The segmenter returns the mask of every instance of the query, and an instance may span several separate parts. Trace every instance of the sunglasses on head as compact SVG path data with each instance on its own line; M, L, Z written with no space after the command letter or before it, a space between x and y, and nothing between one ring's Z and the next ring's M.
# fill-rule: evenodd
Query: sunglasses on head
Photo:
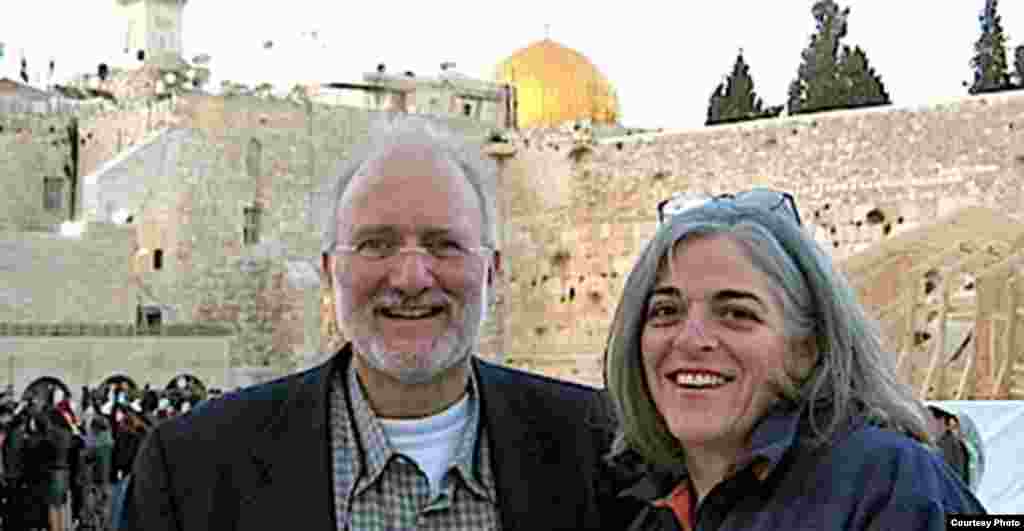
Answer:
M669 218L710 202L719 201L730 201L737 205L761 208L775 212L780 212L794 221L799 226L803 225L794 198L790 193L777 191L765 188L756 188L734 194L726 194L714 195L703 193L678 193L658 203L657 208L659 225L664 223Z

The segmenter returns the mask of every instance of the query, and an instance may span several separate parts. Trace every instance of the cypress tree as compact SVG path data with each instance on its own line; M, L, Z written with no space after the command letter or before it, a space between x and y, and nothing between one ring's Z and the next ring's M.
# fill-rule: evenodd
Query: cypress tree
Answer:
M844 92L841 96L845 103L844 107L853 108L889 104L890 99L880 78L869 64L866 55L859 46L850 51L849 47L844 47L843 59L839 66L839 76L843 83Z
M978 18L981 28L981 35L974 45L975 54L970 63L974 71L972 84L969 89L969 94L976 94L1006 90L1012 87L1008 70L1008 63L1006 51L1007 38L1002 26L1001 18L998 14L998 0L986 0L986 4Z
M749 66L745 61L741 49L731 72L723 83L718 85L710 98L706 125L710 125L755 119L764 116L763 101L755 94L754 83L749 71Z
M1024 45L1020 45L1015 50L1014 59L1014 67L1017 85L1018 88L1024 88Z
M803 50L801 63L796 77L790 85L788 106L790 114L817 112L835 109L887 104L892 103L880 77L870 66L864 51L860 47L850 48L839 43L847 34L850 8L842 8L833 0L817 0L811 9L816 22L816 32L811 37L809 46Z

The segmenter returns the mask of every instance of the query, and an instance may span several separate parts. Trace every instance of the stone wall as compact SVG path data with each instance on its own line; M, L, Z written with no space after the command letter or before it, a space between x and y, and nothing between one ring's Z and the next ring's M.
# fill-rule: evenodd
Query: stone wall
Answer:
M155 387L162 388L176 376L186 373L196 376L209 388L233 388L238 379L229 368L227 354L231 337L170 338L166 337L72 337L68 338L0 336L0 381L12 383L19 392L40 377L56 377L65 383L77 398L82 386L96 387L110 376L121 374L129 376L140 386L150 382Z
M981 204L1020 217L1024 209L1024 94L1009 93L964 99L930 108L847 111L665 133L606 138L580 151L569 131L525 131L505 146L515 154L502 160L498 199L501 243L505 267L482 339L483 353L512 365L588 383L601 384L600 361L609 322L634 259L655 228L655 203L680 190L723 192L765 185L794 192L805 222L838 262L884 239L930 221L965 204ZM96 197L117 197L140 212L132 226L136 240L124 251L108 249L112 273L97 274L102 280L125 267L124 277L139 287L135 299L169 308L168 321L231 322L239 339L226 347L230 365L288 371L315 358L310 349L329 350L338 345L330 291L319 275L319 190L380 112L243 97L224 98L189 94L173 100L154 114L145 108L81 118L83 168L95 168L120 152L125 160L112 162L93 184ZM29 146L29 139L0 136L0 142L18 142L20 157L0 159L2 178L59 168L60 157ZM62 309L47 306L17 319L92 318L95 308ZM245 244L243 208L260 206L259 243ZM481 139L489 128L484 123L454 118L443 121L470 136ZM125 154L124 134L139 142L154 142L158 149ZM155 270L152 252L163 250L163 268ZM322 328L316 334L309 320L319 312Z
M1024 94L1017 92L964 99L930 108L847 111L705 128L693 131L606 139L578 159L568 156L573 145L563 132L524 135L513 142L518 154L506 164L502 181L512 199L505 234L510 235L506 249L509 328L503 342L511 364L599 385L600 361L612 314L635 257L655 229L657 202L678 191L728 192L762 185L794 193L805 222L838 261L879 241L971 203L983 205L1020 217L1024 212Z
M318 279L320 236L320 191L341 160L348 156L354 144L364 138L371 122L385 113L335 106L304 107L293 103L246 97L225 98L189 95L177 100L173 121L177 126L158 135L121 163L111 166L98 176L87 195L110 199L137 213L134 276L140 284L140 296L146 301L168 308L178 320L234 323L240 339L230 348L231 365L272 366L291 371L313 351L337 346L336 332L312 339L308 321L321 319L315 302L331 292ZM257 243L244 242L245 209L256 206L260 209ZM456 130L482 139L487 127L471 120L445 120ZM152 252L163 250L163 265L159 271L153 267Z
M116 106L106 104L83 106L71 112L50 112L45 114L0 112L0 230L31 230L50 229L67 219L96 219L86 217L81 210L83 202L83 178L154 132L171 124L173 99L156 102L131 102ZM44 181L47 177L61 179L61 201L59 210L44 209Z
M135 232L129 228L93 225L86 229L81 238L65 237L55 233L33 232L10 232L0 234L0 322L43 322L88 321L96 323L134 322L137 286L130 281L129 266Z
M70 217L71 184L74 170L68 128L71 123L70 117L65 115L0 114L0 230L37 230L51 227ZM44 178L61 179L61 199L59 209L51 210L44 208Z
M107 162L134 145L140 142L151 133L173 124L174 100L169 99L155 102L145 101L134 101L115 107L110 107L94 112L82 117L79 124L80 148L79 175L86 176L94 172Z

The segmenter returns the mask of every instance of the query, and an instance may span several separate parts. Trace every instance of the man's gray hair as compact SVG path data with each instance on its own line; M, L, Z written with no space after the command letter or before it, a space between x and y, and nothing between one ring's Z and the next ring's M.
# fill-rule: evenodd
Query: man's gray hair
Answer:
M923 404L914 398L911 388L897 379L894 356L884 349L880 327L869 318L845 278L808 233L778 213L717 200L676 216L660 227L652 240L647 244L628 277L610 329L605 359L605 383L619 419L619 430L610 458L631 450L651 463L677 467L686 456L655 407L646 381L640 344L645 322L644 309L663 269L670 266L673 250L686 239L725 234L741 245L755 268L767 276L783 310L784 334L791 343L806 342L813 346L817 363L806 376L792 373L792 360L787 360L787 375L792 381L777 382L782 398L809 415L809 428L799 437L812 446L828 443L842 426L856 419L864 419L908 434L925 443L930 443Z
M482 219L482 245L493 249L497 248L497 224L495 212L495 202L497 171L496 163L484 154L482 143L473 142L436 121L420 116L399 115L391 118L383 118L373 123L365 140L352 150L352 154L341 162L324 189L322 201L322 238L321 253L331 254L338 243L338 210L345 191L355 175L368 163L379 159L397 147L405 145L428 146L450 162L462 172L480 200Z

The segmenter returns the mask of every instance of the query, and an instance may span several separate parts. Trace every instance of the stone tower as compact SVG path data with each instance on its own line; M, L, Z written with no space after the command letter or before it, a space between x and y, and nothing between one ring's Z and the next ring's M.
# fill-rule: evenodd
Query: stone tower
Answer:
M116 0L120 16L126 21L123 46L124 57L127 63L143 61L147 64L154 64L165 67L172 67L181 61L183 49L182 42L182 31L183 11L187 0Z

